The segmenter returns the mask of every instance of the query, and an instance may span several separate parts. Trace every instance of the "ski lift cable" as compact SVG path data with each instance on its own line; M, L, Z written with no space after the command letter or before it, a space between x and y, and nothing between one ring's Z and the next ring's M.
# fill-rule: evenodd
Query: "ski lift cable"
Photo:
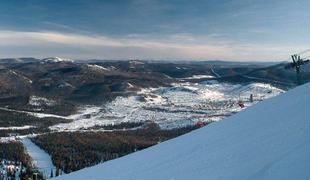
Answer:
M307 49L299 53L297 53L297 55L301 55L306 53L309 52L310 52L310 49Z
M306 59L310 58L310 56L305 56L307 57L303 57L302 59Z

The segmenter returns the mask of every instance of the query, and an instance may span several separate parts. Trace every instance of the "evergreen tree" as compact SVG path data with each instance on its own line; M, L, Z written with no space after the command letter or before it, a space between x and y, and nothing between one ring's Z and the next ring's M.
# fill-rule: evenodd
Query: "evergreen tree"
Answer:
M51 178L53 178L53 169L51 169L50 179Z
M59 176L59 167L57 165L56 170L56 174L55 175L56 177Z

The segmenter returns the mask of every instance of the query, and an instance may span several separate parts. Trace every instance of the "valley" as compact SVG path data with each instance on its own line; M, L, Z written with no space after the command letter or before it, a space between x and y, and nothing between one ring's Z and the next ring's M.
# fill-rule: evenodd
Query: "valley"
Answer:
M41 171L41 176L47 178L52 175L59 175L63 172L67 173L108 160L116 158L178 136L213 122L219 121L259 102L278 95L295 86L294 72L284 69L285 64L280 65L231 63L225 62L175 62L167 63L132 60L133 61L85 61L81 62L64 60L57 58L40 59L31 59L19 61L0 62L1 67L0 110L0 143L23 142L35 149L41 149L51 155L50 166ZM100 144L100 139L117 143L112 146L104 145L94 149L93 145ZM73 137L79 137L79 141L71 144ZM78 158L82 152L86 153L84 158ZM90 137L97 137L94 141L90 144ZM94 159L90 162L84 160L90 157ZM61 158L68 155L70 159ZM53 147L64 147L57 150ZM281 78L285 73L287 78ZM279 67L283 67L283 70L279 71ZM31 158L35 159L30 151ZM69 150L66 146L72 146ZM102 155L91 155L94 153Z

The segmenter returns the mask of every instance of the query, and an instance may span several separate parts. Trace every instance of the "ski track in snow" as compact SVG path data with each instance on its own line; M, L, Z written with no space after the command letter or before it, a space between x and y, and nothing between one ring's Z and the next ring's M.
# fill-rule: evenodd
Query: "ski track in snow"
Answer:
M217 73L215 71L212 67L211 69L211 72L218 78L222 77Z

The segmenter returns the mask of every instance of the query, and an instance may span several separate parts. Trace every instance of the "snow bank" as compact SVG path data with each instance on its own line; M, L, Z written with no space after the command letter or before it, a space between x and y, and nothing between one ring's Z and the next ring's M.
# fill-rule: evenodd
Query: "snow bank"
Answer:
M253 180L258 179L271 179L275 180L296 179L310 179L310 174L309 170L310 164L310 113L309 109L310 105L310 83L302 86L276 97L257 104L235 115L231 116L225 120L217 122L195 131L136 153L89 168L84 169L64 176L57 177L58 180L81 179L96 180L100 179L119 180L127 179L128 180L155 180L162 179L169 180L176 179L180 180L197 179L228 179L232 180L249 179Z

